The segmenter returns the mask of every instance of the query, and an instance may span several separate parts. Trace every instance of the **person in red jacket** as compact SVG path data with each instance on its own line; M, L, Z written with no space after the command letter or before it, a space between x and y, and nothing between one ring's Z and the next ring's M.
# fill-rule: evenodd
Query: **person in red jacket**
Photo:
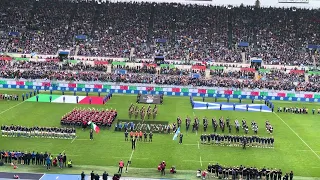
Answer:
M161 175L165 175L165 170L166 164L164 160L161 165Z
M130 140L132 140L134 135L134 134L131 130L130 135Z
M142 138L143 134L141 130L139 133L139 141L142 141Z
M124 166L124 162L121 160L120 159L119 166L118 173L121 173L122 175L122 170Z

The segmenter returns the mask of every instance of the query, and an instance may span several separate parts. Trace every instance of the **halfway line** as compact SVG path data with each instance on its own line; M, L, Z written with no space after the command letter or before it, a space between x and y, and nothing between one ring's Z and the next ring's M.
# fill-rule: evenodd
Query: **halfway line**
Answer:
M198 149L200 149L200 145L198 140Z
M134 150L132 150L131 157L130 155L129 161L131 161L133 156Z
M202 160L200 155L200 164L202 168Z
M275 115L289 128L302 142L316 155L319 160L320 160L320 156L305 142L291 127L278 115L276 115L278 114L274 112Z

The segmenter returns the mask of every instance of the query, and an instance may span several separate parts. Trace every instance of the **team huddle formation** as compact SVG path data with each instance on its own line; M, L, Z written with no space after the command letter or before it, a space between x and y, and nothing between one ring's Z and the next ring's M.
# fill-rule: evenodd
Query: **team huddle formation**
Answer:
M149 104L148 107L142 106L139 110L139 107L138 106L131 103L130 107L129 108L129 118L131 119L133 115L136 120L139 116L140 114L140 119L143 120L147 119L146 118L146 116L148 120L152 117L154 119L156 118L158 109L156 105L152 108Z
M2 124L1 129L2 136L7 137L24 137L29 138L33 137L42 138L54 138L67 139L71 139L75 138L76 134L76 129L74 128L70 128L62 127L64 128L52 127L40 127L36 126L32 127L19 126L15 125L7 126L8 125L3 125Z
M224 117L220 117L217 122L215 117L211 119L211 120L214 133L216 133L219 126L220 130L221 128L222 133L224 133L226 128L228 128L228 132L231 133L232 131L232 126L230 118L228 116L224 121ZM240 126L246 134L248 134L249 131L249 127L245 119L242 119L242 123L241 127L240 124L239 120L235 118L234 122L235 130L238 134L240 131ZM192 131L194 132L199 130L199 126L200 122L198 117L195 117L194 120ZM273 133L273 127L269 121L267 120L265 123L265 127L268 133L271 134ZM258 134L258 125L255 121L251 121L251 128L254 133L254 134ZM206 132L208 127L209 122L207 117L203 117L203 128L204 132ZM186 125L186 130L188 131L190 126L191 120L189 116L187 116L185 121ZM179 117L178 116L177 121L178 127L180 127L182 122L181 118Z

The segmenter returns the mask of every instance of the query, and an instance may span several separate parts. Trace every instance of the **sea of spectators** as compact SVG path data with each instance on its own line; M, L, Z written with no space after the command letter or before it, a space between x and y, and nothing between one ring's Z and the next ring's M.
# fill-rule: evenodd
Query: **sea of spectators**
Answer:
M241 71L227 71L229 72L218 70L211 70L210 73L211 76L212 74L212 78L227 78L244 79L254 79L255 75L255 72Z
M72 166L72 161L71 159L67 160L67 155L64 153L60 153L56 156L51 153L47 152L25 151L13 151L9 150L5 151L3 150L1 151L0 152L0 162L7 164L7 163L13 165L15 170L17 167L17 165L39 165L43 166L43 165L47 166L48 171L52 167L56 167L58 166L60 168L67 167L71 168Z
M75 63L69 63L71 62L63 63L50 62L30 61L14 61L10 62L6 61L0 61L0 68L7 69L32 70L41 71L84 71L88 72L95 71L106 72L107 70L107 66L101 65L92 65L81 62Z
M112 82L135 83L155 84L162 85L181 85L204 86L215 87L238 88L261 89L286 90L307 91L318 92L320 89L319 83L305 82L293 82L290 80L283 79L275 80L269 80L239 79L232 77L222 77L204 78L206 77L195 78L189 75L178 75L156 74L136 73L132 73L122 74L101 72L93 71L69 72L60 70L56 71L30 70L20 70L6 69L0 71L0 77L7 78L40 79L55 80L78 81L89 81Z
M307 44L318 44L319 38L316 33L320 26L319 22L320 12L316 10L302 9L265 8L247 7L207 6L188 5L161 3L139 3L115 2L101 3L96 2L64 1L54 2L47 0L38 1L34 0L1 0L0 5L0 51L6 52L48 54L53 55L60 49L69 49L71 55L95 56L104 57L129 57L131 52L137 58L150 58L156 54L166 55L166 59L230 62L242 62L241 52L247 52L246 60L255 57L261 57L266 64L310 65L314 62L311 57L312 53L309 49L305 48ZM237 44L242 41L249 42L249 48L238 48ZM85 39L77 38L78 35L84 35ZM163 38L163 42L156 41Z
M92 65L81 62L75 64L71 63L42 62L12 61L13 62L0 61L0 77L4 78L27 79L40 79L55 80L78 81L91 81L112 82L135 83L141 83L165 85L182 85L203 86L216 87L237 88L286 90L307 91L318 92L320 88L318 75L309 75L309 83L306 79L305 74L293 73L288 72L284 69L280 70L272 70L266 73L262 73L257 76L254 72L237 70L237 71L227 70L210 70L211 77L205 76L205 71L198 70L184 69L165 67L158 69L152 66L138 66L134 67L117 65L111 67L112 72L107 72L107 66L101 65ZM196 77L192 75L197 72L200 76ZM126 71L121 73L121 70Z

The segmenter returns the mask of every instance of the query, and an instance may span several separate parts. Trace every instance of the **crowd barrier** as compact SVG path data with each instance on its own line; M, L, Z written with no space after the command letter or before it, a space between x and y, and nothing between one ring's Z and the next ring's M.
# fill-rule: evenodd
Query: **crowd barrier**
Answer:
M0 80L0 88L19 89L32 89L60 91L93 92L99 92L103 93L105 92L131 94L162 94L170 96L189 96L226 98L257 99L264 99L289 101L312 102L319 102L320 98L320 94L309 92L297 93L288 91L284 92L278 91L279 92L272 91L254 90L250 91L246 90L243 91L239 90L231 90L223 89L225 90L217 89L219 90L209 87L183 87L158 86L154 85L144 86L125 84L121 85L112 83L112 85L108 84L101 84L79 83L68 83L62 82L62 83L43 81L26 81L4 80Z

